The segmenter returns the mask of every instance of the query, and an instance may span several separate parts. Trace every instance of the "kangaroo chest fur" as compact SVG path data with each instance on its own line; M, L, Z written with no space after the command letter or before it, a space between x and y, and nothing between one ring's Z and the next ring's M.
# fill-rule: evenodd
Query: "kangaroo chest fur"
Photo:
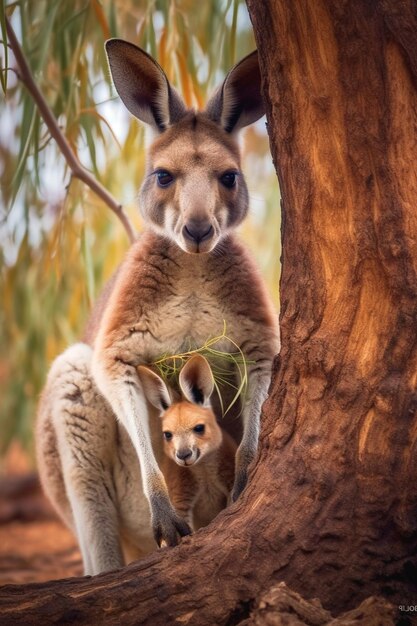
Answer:
M237 241L230 238L221 243L220 249L205 255L191 255L183 252L174 244L148 231L131 250L125 263L122 267L102 318L96 342L105 348L123 345L124 359L132 365L152 361L165 354L173 354L202 346L208 339L221 335L226 325L226 335L240 345L248 335L249 326L264 317L264 327L273 326L270 306L251 260ZM225 351L234 348L229 341L224 340L216 346ZM227 254L222 253L222 247L227 250Z

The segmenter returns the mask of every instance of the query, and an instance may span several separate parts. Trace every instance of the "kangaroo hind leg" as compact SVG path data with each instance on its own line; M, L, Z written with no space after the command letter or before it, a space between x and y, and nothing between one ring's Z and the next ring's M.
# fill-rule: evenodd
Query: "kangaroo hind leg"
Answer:
M116 438L115 433L116 429L115 418L109 406L98 391L90 373L91 348L84 344L76 344L70 348L55 361L48 380L52 419L56 434L66 493L72 513L74 527L82 554L85 574L95 574L123 566L123 559L120 543L116 496L112 475L112 465Z

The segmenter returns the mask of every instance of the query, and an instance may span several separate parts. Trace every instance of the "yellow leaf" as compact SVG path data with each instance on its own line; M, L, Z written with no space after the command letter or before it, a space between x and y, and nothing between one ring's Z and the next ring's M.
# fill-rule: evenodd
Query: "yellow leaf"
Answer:
M178 49L176 53L180 75L182 90L182 94L185 102L188 107L191 107L193 104L193 87L189 75L187 68L185 59L183 53Z
M167 30L164 26L160 39L158 53L158 57L160 65L161 65L164 69L166 64L167 40Z
M93 0L92 5L103 33L105 39L110 39L110 29L105 15L102 7L98 0Z

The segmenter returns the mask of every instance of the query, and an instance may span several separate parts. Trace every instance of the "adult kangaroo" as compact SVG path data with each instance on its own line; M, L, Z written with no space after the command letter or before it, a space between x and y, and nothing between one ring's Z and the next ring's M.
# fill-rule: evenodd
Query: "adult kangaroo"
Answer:
M149 502L154 536L158 544L173 545L191 529L178 515L170 502L165 481L154 454L148 418L148 407L137 369L139 365L153 362L163 354L174 354L203 345L207 339L221 334L225 322L228 335L242 350L248 362L248 388L242 412L243 433L236 456L236 471L232 497L235 501L247 483L247 469L257 450L261 406L266 396L271 374L271 362L279 347L277 316L255 265L233 231L243 221L248 209L248 192L241 169L237 131L260 118L264 112L260 89L260 75L256 51L235 66L201 112L187 109L161 68L146 52L123 40L113 39L106 43L110 69L117 92L130 112L153 129L155 136L147 155L146 175L140 191L140 209L146 228L138 241L132 245L124 261L100 298L89 322L84 340L92 349L70 349L60 357L59 377L49 377L47 394L59 394L59 388L64 389L63 378L79 373L89 389L93 386L97 391L91 393L92 402L100 395L127 431L139 460L144 492ZM65 411L70 411L73 404L73 436L82 436L82 429L87 427L88 411L76 409L80 398L79 381L71 393L65 393ZM82 526L83 506L75 493L72 504L77 527ZM219 349L235 351L235 347L225 339ZM110 488L99 497L113 499L113 493ZM55 411L64 405L57 401ZM80 457L73 463L84 463Z

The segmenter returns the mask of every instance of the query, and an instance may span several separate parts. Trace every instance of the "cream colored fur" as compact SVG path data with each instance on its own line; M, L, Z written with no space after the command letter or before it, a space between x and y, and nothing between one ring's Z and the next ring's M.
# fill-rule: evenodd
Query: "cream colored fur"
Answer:
M58 507L63 515L69 509L84 555L90 545L95 567L86 564L86 572L117 566L122 562L117 520L124 519L126 537L133 523L142 526L150 513L153 536L159 544L175 545L191 528L172 506L157 450L152 444L154 426L138 366L153 362L164 354L174 354L203 345L208 338L220 335L226 323L227 334L234 343L225 340L216 348L234 352L238 344L248 361L248 390L242 410L243 433L237 452L232 500L236 500L246 485L249 467L257 452L261 406L267 395L273 358L279 349L278 320L264 284L248 252L233 233L248 212L248 193L240 162L240 152L235 130L258 119L263 113L257 53L248 56L232 69L203 112L188 111L160 68L143 50L120 40L112 40L106 45L115 86L129 110L160 133L147 152L147 173L140 191L140 208L146 228L98 300L84 337L86 344L72 347L53 364L40 407L38 427L38 455L43 477L56 457L62 468L45 488L59 504L64 485L69 500ZM94 470L103 478L92 484L85 478ZM141 496L132 494L132 485L142 484ZM122 455L125 474L120 471L120 449L127 452ZM168 184L159 184L161 171L168 180Z

